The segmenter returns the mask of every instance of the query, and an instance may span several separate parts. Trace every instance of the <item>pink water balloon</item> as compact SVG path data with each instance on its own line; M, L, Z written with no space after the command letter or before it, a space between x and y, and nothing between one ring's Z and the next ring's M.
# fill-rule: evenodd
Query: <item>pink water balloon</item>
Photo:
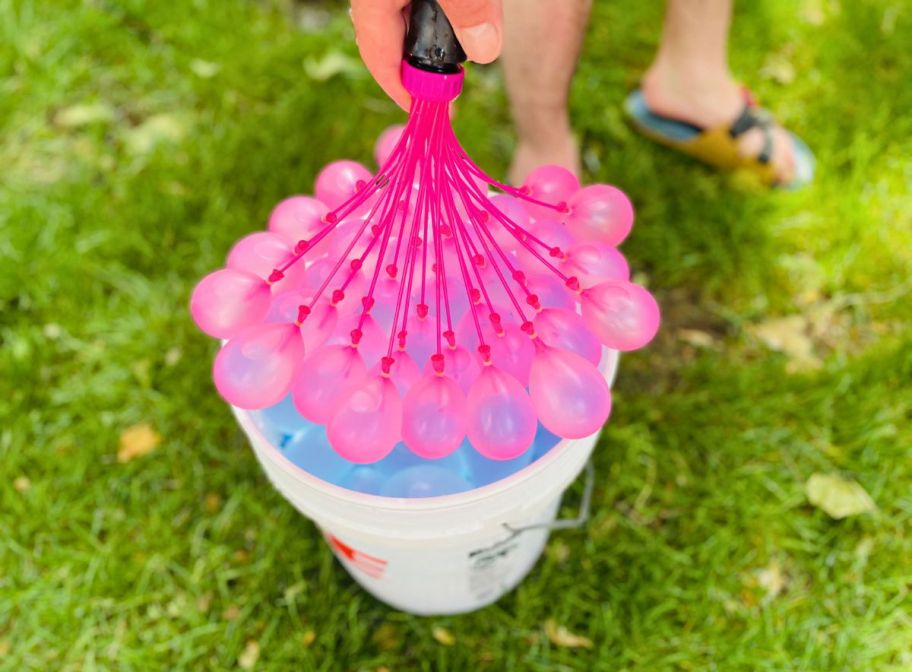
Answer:
M269 310L270 302L270 288L264 280L250 273L233 269L220 269L204 277L195 287L190 300L190 311L197 326L208 335L221 339L233 337L247 327L259 323Z
M552 308L546 308L537 314L534 320L534 326L538 337L551 347L569 351L581 356L597 367L601 359L602 345L583 320L577 313L562 309Z
M526 205L515 197L505 194L500 194L490 199L490 203L506 217L522 229L528 230L530 223L530 217ZM502 249L509 251L515 250L518 244L517 239L493 213L489 213L486 225L497 243Z
M374 149L374 156L378 167L383 167L386 163L399 141L405 128L405 125L393 125L384 130L377 139Z
M404 408L402 430L402 438L406 446L416 455L429 459L438 459L449 455L459 447L466 435L466 413L467 407L465 394L459 385L447 375L426 374L408 391L403 403Z
M604 243L587 242L573 246L568 252L567 257L561 266L565 275L577 277L582 287L587 288L606 280L615 280L630 281L630 269L624 256L614 247Z
M575 294L571 294L564 283L560 282L555 275L542 273L533 274L529 273L526 278L526 286L530 292L537 295L542 305L550 307L575 310L576 305Z
M624 192L610 185L597 184L585 187L577 192L569 201L570 211L565 220L568 229L580 241L594 241L616 246L626 238L633 226L634 214L632 204Z
M297 290L291 290L276 294L273 294L271 301L269 310L265 318L265 322L291 324L297 320L300 305L309 304L309 297L307 297L301 292Z
M527 385L534 349L530 337L516 325L511 323L504 323L502 333L493 333L487 342L491 349L491 356L494 363L501 369L516 378L523 386Z
M372 176L369 170L361 164L350 160L340 160L331 163L324 167L317 176L315 184L315 193L317 198L328 206L331 210L337 208L347 200L366 186Z
M265 280L269 279L275 269L283 265L294 257L293 247L280 235L272 232L255 232L240 239L231 249L226 260L226 267L249 272ZM272 283L272 292L277 293L293 288L301 282L305 270L303 262L298 261L287 268L283 273L284 277Z
M389 370L389 375L402 395L405 395L411 387L421 379L422 375L421 370L407 351L398 350L393 353L393 362ZM382 361L378 361L371 371L372 375L379 375L382 370Z
M574 243L574 238L565 225L554 219L544 219L533 224L530 228L530 232L539 241L548 245L545 249L541 244L531 240L526 241L538 255L537 257L531 250L522 244L517 245L517 257L522 268L528 273L537 273L548 272L540 258L556 266L561 261L551 256L550 251L555 247L566 253Z
M325 299L321 299L313 307L300 326L301 334L307 353L314 353L331 339L335 333L339 318L339 310Z
M597 432L607 420L611 409L611 394L604 377L593 365L575 353L540 345L537 349L531 368L529 390L532 403L542 425L554 434L566 438L582 438Z
M319 200L309 196L293 196L283 200L275 207L270 215L268 223L268 230L283 237L289 245L293 247L301 240L309 241L328 225L322 220L328 211L327 205Z
M535 169L528 175L523 184L524 191L529 196L537 200L556 205L567 202L580 188L579 179L571 172L563 167L555 165L544 165ZM536 220L554 217L557 210L529 203L525 205L530 213Z
M648 344L654 337L658 330L660 322L660 310L653 296L645 289L635 284L622 281L606 281L582 292L582 318L600 341L610 348L622 351L636 350Z
M304 350L297 328L290 324L261 324L250 327L231 339L217 354L213 368L213 376L216 387L222 397L234 406L246 409L261 409L275 405L287 395L295 373L302 361Z
M368 376L342 398L327 428L330 445L344 458L359 464L373 463L387 456L402 437L403 403L399 393L392 381L387 376Z
M506 460L515 458L530 448L534 440L537 426L537 417L531 401L522 384L509 374L492 365L485 367L467 394L467 434L471 443L480 454L493 460Z
M368 375L367 368L357 350L349 346L338 345L325 347L311 354L300 366L291 388L294 405L304 418L315 423L326 424L333 416L342 398Z
M444 346L442 352L444 359L444 369L447 375L452 378L466 393L481 371L481 365L477 356L465 347L457 343L454 347ZM432 361L428 361L425 368L425 373L433 373Z

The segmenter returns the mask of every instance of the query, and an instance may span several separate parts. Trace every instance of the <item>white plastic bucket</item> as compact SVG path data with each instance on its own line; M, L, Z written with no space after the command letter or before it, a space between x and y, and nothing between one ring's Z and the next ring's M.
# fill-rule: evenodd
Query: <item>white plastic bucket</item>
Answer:
M357 582L377 598L398 609L421 615L452 614L476 610L493 602L519 584L539 558L552 528L576 526L586 517L562 525L554 523L563 493L586 466L599 433L583 439L562 441L539 460L503 480L459 494L425 498L391 498L360 493L329 484L294 465L260 431L246 410L232 409L271 482L293 506L316 523L341 563ZM618 360L617 352L607 350L601 368L610 384L614 380Z

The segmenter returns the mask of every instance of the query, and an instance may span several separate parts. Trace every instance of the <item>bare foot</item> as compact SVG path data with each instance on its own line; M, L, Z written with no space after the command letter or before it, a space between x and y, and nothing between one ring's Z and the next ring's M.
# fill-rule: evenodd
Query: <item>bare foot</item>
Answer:
M690 123L703 128L709 128L730 124L737 118L744 106L744 94L740 85L731 78L715 81L687 81L671 68L655 63L647 72L642 82L643 95L649 108L657 114ZM776 125L773 130L773 142L770 161L779 183L787 184L794 179L796 169L794 147L791 136L781 127ZM753 127L739 138L739 147L743 156L756 156L761 153L764 143L763 129Z
M525 179L534 169L543 165L558 165L566 168L579 177L581 173L581 168L578 144L568 129L565 133L555 134L555 137L533 143L520 141L517 146L508 174L509 183L517 186L522 184Z

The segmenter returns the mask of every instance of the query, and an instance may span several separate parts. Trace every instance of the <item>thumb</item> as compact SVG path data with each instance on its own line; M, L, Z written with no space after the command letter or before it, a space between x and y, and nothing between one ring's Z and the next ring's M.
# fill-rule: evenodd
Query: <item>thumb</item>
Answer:
M502 0L437 0L452 25L456 35L469 60L479 63L488 63L496 59L500 54L502 45Z

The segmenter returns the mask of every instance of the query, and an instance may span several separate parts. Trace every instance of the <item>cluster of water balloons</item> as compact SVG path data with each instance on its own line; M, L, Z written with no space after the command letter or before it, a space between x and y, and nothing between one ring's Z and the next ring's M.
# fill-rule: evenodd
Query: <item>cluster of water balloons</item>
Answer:
M482 455L493 460L512 460L531 447L539 424L561 438L590 436L607 420L611 406L610 390L598 368L604 347L628 352L646 345L658 330L659 310L651 294L629 280L629 267L617 248L631 230L634 212L625 194L609 185L583 186L564 168L549 165L535 170L521 187L510 187L487 176L467 157L451 132L446 105L412 113L407 126L388 129L376 143L377 175L353 161L331 162L317 176L314 196L294 196L280 203L269 217L268 230L245 236L230 251L225 267L204 277L192 293L191 312L198 326L209 335L226 341L214 361L216 389L229 403L249 410L277 405L290 392L297 412L310 422L325 426L329 444L345 460L365 464L384 459L400 441L421 458L440 459L454 452L466 439Z

